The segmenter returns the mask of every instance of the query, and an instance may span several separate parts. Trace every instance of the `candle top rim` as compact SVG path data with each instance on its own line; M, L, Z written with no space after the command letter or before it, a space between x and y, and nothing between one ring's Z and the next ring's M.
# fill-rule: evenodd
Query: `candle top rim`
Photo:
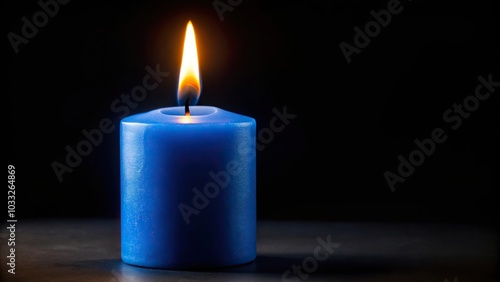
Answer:
M190 107L191 116L185 116L184 113L185 109L184 106L166 107L153 110L146 112L133 115L126 117L121 120L121 123L159 124L210 124L233 123L255 123L254 119L250 117L225 110L212 106L205 106L199 105Z

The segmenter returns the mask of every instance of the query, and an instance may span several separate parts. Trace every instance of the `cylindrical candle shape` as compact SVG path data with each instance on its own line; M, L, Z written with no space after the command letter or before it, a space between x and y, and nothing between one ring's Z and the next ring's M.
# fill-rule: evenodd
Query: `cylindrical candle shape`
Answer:
M256 164L255 145L256 123L253 118L229 112L215 107L203 106L192 106L190 116L184 116L184 107L163 108L127 117L122 120L120 126L121 206L121 256L125 263L144 267L174 269L196 269L229 266L250 262L256 258Z

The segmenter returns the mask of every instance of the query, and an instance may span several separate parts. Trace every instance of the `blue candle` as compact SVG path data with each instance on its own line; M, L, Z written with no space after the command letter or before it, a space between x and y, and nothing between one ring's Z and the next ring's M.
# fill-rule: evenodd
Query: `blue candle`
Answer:
M198 75L197 58L186 60L186 42L191 41L191 53L196 52L193 29L191 38L186 34L183 61L178 92L178 102L184 106L162 108L124 118L120 124L121 212L121 256L125 263L144 267L174 269L198 269L230 266L250 262L256 258L256 171L255 149L256 123L253 118L209 106L188 106L197 102L201 89ZM185 62L191 63L186 67Z
M122 120L120 132L121 168L121 249L123 262L146 267L180 269L214 267L240 264L252 261L256 255L256 229L255 136L256 124L254 119L214 107L196 106L190 108L191 116L184 116L184 107L164 108L128 117Z

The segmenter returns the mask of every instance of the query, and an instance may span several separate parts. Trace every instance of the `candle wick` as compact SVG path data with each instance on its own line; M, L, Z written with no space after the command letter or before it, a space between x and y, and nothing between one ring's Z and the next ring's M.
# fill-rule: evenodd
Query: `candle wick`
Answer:
M190 116L189 104L190 98L191 97L188 97L185 103L185 116Z

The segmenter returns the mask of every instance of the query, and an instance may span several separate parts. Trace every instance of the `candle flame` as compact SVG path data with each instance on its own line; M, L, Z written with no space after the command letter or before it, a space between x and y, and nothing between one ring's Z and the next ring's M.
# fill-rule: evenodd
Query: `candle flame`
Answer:
M200 95L201 91L200 75L199 74L198 58L196 42L194 29L191 21L189 21L187 25L184 43L182 60L179 78L179 83L177 93L177 98L178 104L183 106L187 103L190 105L196 105Z

